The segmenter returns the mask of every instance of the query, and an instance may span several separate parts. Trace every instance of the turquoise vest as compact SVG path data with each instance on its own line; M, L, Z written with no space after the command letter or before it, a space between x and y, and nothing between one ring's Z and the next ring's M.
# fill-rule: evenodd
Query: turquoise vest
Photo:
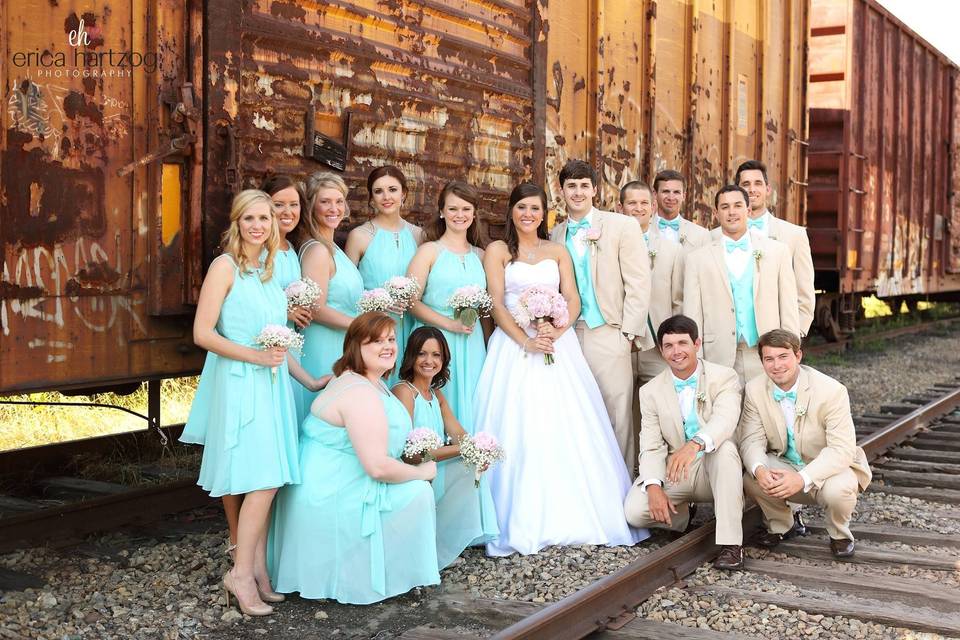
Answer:
M734 302L736 325L737 341L743 340L750 348L757 344L759 337L754 306L754 274L755 266L752 256L748 261L748 265L739 279L735 279L728 268L728 278L730 282Z
M574 265L577 286L581 300L581 315L588 327L592 329L604 325L606 322L600 311L593 286L590 265L591 253L594 249L588 245L582 255L578 258L572 235L567 231L565 243Z

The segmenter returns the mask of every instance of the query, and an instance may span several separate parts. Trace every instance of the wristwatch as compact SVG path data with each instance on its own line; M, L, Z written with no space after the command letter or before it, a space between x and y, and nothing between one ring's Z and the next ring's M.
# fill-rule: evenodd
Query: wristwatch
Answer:
M701 451L706 451L706 443L704 439L698 435L691 438L691 441L699 445Z

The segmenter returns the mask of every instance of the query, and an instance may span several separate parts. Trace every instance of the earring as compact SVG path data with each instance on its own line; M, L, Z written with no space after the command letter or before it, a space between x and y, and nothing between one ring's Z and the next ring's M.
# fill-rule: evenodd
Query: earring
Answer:
M443 214L440 214L439 217L440 219L444 219L444 218Z

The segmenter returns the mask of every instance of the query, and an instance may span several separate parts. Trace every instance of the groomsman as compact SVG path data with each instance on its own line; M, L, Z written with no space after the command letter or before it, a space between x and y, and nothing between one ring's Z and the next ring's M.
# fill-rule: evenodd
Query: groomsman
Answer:
M653 185L657 201L657 212L651 225L650 238L663 238L680 246L685 253L710 243L710 234L708 230L682 217L681 212L685 197L685 179L679 172L672 170L663 170L656 175Z
M777 329L761 335L758 345L765 374L747 383L739 434L739 447L745 468L744 489L759 503L768 529L757 539L762 546L775 547L794 524L793 513L787 502L821 505L825 510L831 551L835 557L844 558L854 555L854 540L849 525L859 491L865 490L873 476L864 453L857 445L847 390L841 383L814 369L801 365L802 355L800 339L794 332Z
M798 334L799 325L796 286L788 248L782 243L749 233L747 229L748 195L740 186L728 185L719 190L715 197L716 216L720 222L721 234L711 244L687 254L685 266L683 304L684 313L698 323L703 335L703 356L706 360L734 368L742 384L763 372L755 347L760 334L780 327Z
M640 225L646 243L651 275L651 288L647 327L650 335L655 336L655 328L668 318L681 312L683 287L683 271L684 257L679 244L668 241L661 236L652 237L650 231L653 214L653 195L649 185L640 181L632 181L621 187L617 210L634 218ZM634 354L635 374L642 385L667 368L657 348L654 344L647 349Z
M639 476L625 498L624 511L628 523L636 527L661 527L681 532L689 525L689 501L713 502L716 518L716 542L722 548L714 564L717 568L738 569L743 567L742 534L742 514L744 503L742 465L733 437L740 416L741 388L733 369L698 359L697 353L701 345L697 324L687 316L677 315L665 320L658 329L657 342L663 358L669 367L640 389L642 423L640 441Z
M806 336L814 319L815 303L814 269L809 241L805 228L776 217L769 211L768 204L772 191L768 183L766 166L761 161L751 160L741 164L737 170L734 182L746 190L748 194L750 208L748 226L750 231L784 243L790 249L792 264L796 278L799 308L799 326L801 337ZM714 237L719 234L720 230L714 230Z
M655 340L647 328L647 320L651 281L647 251L639 224L628 217L596 209L592 204L597 191L597 177L592 165L580 160L569 160L560 172L559 178L568 218L553 229L551 239L566 246L572 258L581 304L581 314L575 325L575 330L588 364L597 382L628 470L632 470L636 454L636 441L633 437L632 410L633 384L631 351L634 341L640 349L647 349Z

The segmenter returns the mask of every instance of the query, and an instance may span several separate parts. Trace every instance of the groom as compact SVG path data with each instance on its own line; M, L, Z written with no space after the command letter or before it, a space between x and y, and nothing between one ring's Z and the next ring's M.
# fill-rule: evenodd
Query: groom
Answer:
M592 165L580 160L569 160L560 172L559 179L566 208L567 220L553 228L551 239L566 246L573 261L577 286L581 300L581 314L575 325L575 331L588 364L597 382L627 468L632 474L637 462L637 438L632 419L633 387L631 348L635 341L640 350L651 348L655 342L647 323L651 281L647 251L639 224L633 218L595 209L593 200L597 192L597 177Z

